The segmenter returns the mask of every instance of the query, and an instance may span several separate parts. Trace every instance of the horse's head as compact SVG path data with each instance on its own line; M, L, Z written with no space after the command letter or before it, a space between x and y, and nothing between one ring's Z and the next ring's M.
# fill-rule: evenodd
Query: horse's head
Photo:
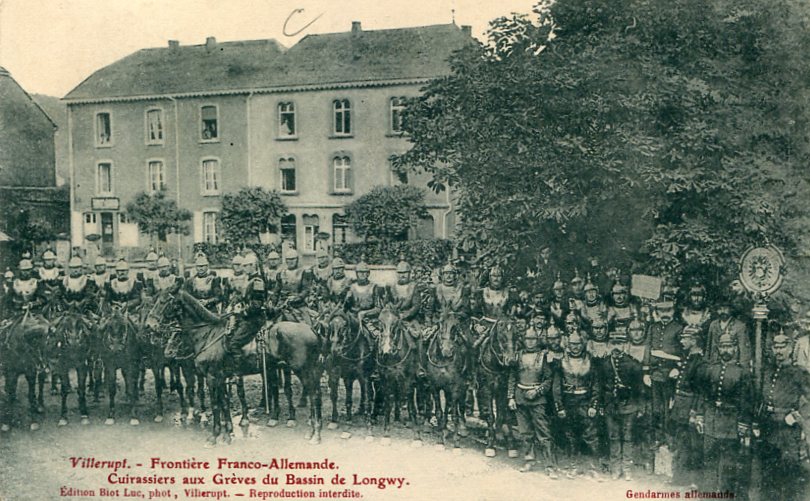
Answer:
M329 321L327 332L328 334L327 340L331 353L336 354L342 352L348 340L349 326L348 322L344 317L337 315Z
M500 320L495 324L493 334L493 348L498 355L498 357L504 365L510 365L516 362L516 357L515 338L516 330L515 323L509 320Z
M380 355L390 355L395 349L396 340L402 328L402 324L398 315L391 308L385 308L379 313L377 325L379 326L378 348Z
M454 356L456 344L460 335L460 319L458 315L448 310L442 313L438 326L437 336L439 352L443 357L450 358Z
M118 305L112 305L109 319L103 329L103 339L106 349L117 352L125 350L127 346L132 325L125 312L124 308Z
M168 292L163 292L156 296L148 308L144 308L147 312L143 322L144 327L154 332L159 330L163 324L169 317L173 316L174 311L177 306L175 296Z

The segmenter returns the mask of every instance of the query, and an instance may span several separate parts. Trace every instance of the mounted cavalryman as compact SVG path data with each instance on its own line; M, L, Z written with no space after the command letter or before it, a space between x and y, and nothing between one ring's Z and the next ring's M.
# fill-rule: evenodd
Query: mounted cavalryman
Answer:
M196 256L195 263L195 275L185 282L185 290L196 299L211 312L217 314L221 313L222 304L224 299L222 289L221 280L213 271L209 271L209 262L204 253L200 253Z

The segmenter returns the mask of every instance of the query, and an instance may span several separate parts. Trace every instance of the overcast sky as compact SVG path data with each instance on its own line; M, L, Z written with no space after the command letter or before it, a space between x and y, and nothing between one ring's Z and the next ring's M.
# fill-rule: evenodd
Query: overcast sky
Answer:
M62 97L94 71L142 48L165 46L169 39L178 39L182 45L203 43L208 35L223 41L274 38L289 47L306 34L348 31L353 20L361 21L363 29L380 29L450 23L453 8L457 25L472 25L474 35L482 39L489 20L513 12L529 12L535 0L188 0L0 0L0 65L6 68L27 91ZM294 32L319 14L324 15L297 37L287 37L282 33L285 21L296 8L303 8L304 12L293 15L288 24L288 32Z

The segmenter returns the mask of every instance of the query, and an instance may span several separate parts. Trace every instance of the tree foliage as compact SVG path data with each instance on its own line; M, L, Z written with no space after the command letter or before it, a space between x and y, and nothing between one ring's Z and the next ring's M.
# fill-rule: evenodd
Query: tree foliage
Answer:
M166 197L166 192L161 190L152 194L141 192L130 202L126 205L125 210L128 218L133 222L138 224L139 230L143 233L149 234L151 238L156 239L160 242L165 242L169 234L188 234L189 228L188 222L193 218L191 212L185 209L178 208L176 201Z
M287 214L287 209L280 195L275 191L269 191L259 187L244 187L237 192L223 195L222 200L222 209L220 213L220 220L226 240L232 244L242 246L260 242L260 234L276 229L280 222L280 218Z
M67 234L69 230L69 195L66 188L61 188L47 193L38 193L37 197L24 188L20 189L9 188L3 190L0 194L0 229L11 238L10 247L13 255L17 256L26 251L33 251L41 244L55 240L61 234Z
M416 226L420 218L428 216L424 203L424 191L418 187L405 185L395 186L376 186L371 191L355 200L345 208L345 213L355 233L365 240L392 241L406 240L408 231Z
M453 55L451 76L432 82L421 97L412 101L405 121L414 148L395 159L396 166L432 172L435 189L453 187L462 221L461 243L490 253L519 272L531 266L540 245L548 243L573 264L594 255L607 265L671 274L698 273L718 280L731 274L744 247L768 241L791 249L800 230L797 217L808 210L808 65L802 60L810 46L805 20L789 0L672 0L664 3L639 0L544 0L530 13L491 21L488 44L473 44Z

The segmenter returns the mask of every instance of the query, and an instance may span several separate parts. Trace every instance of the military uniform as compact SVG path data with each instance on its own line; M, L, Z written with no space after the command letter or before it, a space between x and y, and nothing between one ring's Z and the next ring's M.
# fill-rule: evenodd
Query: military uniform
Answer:
M632 444L632 435L637 415L641 408L643 367L641 363L622 349L613 349L615 343L626 343L627 338L623 331L615 331L610 333L612 346L611 353L601 366L603 371L600 378L609 440L611 470L614 478L618 478L623 471L626 480L632 479L631 465L633 461Z
M667 442L669 425L669 406L674 393L674 382L669 376L680 359L681 350L679 340L684 325L673 319L666 323L660 321L654 322L649 326L648 341L650 348L650 359L652 430L655 443L659 445ZM665 302L668 308L675 307L669 302Z
M288 267L278 272L276 278L274 295L276 299L276 304L282 306L281 314L285 320L292 321L302 321L307 317L302 310L305 306L305 302L306 296L314 285L315 279L311 270L298 267L291 269ZM294 257L297 259L297 252Z
M801 435L810 431L810 375L792 362L788 354L784 360L769 364L764 370L762 395L757 418L758 426L761 431L761 454L763 461L763 492L767 492L779 500L804 499L801 493L807 493L810 488L807 469L808 461L808 443ZM774 345L789 345L789 339L782 334L774 337Z
M84 314L88 314L92 312L98 294L95 283L86 275L83 274L76 278L68 276L64 277L60 295L62 302L61 310L66 311L70 310Z
M697 386L702 388L702 397L699 401L697 422L699 428L703 427L705 463L706 488L715 491L732 491L739 498L747 497L747 478L750 460L740 441L750 428L753 407L752 380L749 369L735 360L726 361L719 359L700 366L697 377Z
M195 298L212 313L219 314L224 298L222 287L221 280L215 273L209 272L204 276L194 275L185 280L183 285L186 291Z
M706 355L711 362L718 360L718 351L717 346L719 337L724 333L728 333L732 335L736 342L738 347L738 356L737 360L745 367L749 367L752 359L752 352L750 336L747 327L744 322L736 318L732 317L726 320L719 318L710 322L708 329L706 349Z
M599 448L599 440L597 427L596 412L600 405L600 386L598 370L590 354L584 350L584 341L579 334L572 334L569 338L568 351L558 363L559 370L555 373L560 380L562 404L565 414L563 423L569 451L569 457L574 458L584 444L589 455L597 455ZM572 348L572 341L583 349L580 353L575 352Z
M673 482L677 485L696 485L698 480L697 475L702 470L703 449L702 438L695 428L695 421L698 411L701 389L699 385L698 374L703 363L703 352L697 345L699 341L699 329L698 325L693 325L681 335L695 337L696 346L681 360L677 362L674 380L674 394L670 403L670 416L671 436L670 447L673 451Z
M531 447L536 444L548 468L553 468L554 462L551 447L551 438L550 420L547 414L547 398L551 395L555 402L561 401L559 384L555 385L555 380L552 368L546 357L546 352L538 346L532 349L525 349L518 353L517 362L510 374L507 390L507 397L510 402L510 407L515 406L518 425L520 432L527 444L527 459L532 458Z
M384 302L395 309L403 320L412 322L420 320L421 306L421 294L418 286L415 282L411 281L406 284L394 284L385 287Z
M41 310L46 301L46 297L43 291L43 287L37 278L32 276L25 280L19 277L13 280L11 288L4 298L5 305L4 309L6 313L6 322L13 322L21 319L26 316L30 316L39 317L40 321L44 320L41 316Z
M63 277L61 269L56 266L49 268L43 266L38 269L39 282L41 286L44 304L42 306L42 312L44 317L49 321L54 319L58 313L61 304L60 295Z

